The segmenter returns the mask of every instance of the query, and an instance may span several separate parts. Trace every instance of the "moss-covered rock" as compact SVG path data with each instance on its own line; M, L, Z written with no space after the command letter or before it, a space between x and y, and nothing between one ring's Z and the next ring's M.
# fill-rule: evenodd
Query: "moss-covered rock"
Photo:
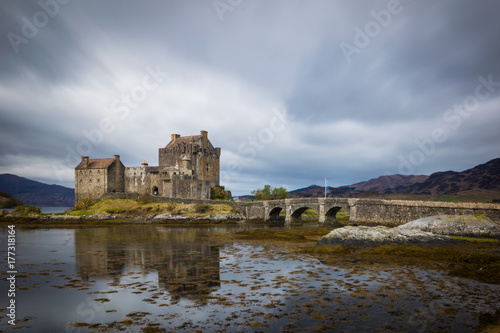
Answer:
M335 246L354 246L358 247L375 246L386 244L397 245L395 244L404 245L419 244L436 246L449 245L460 242L460 241L447 236L435 234L418 230L408 230L378 226L377 227L357 226L349 226L336 229L321 238L317 245L320 246L326 245Z
M481 237L489 237L500 238L500 226L483 215L473 214L475 215L440 215L423 218L413 221L397 227L398 230L417 230L429 232L434 234L460 236Z

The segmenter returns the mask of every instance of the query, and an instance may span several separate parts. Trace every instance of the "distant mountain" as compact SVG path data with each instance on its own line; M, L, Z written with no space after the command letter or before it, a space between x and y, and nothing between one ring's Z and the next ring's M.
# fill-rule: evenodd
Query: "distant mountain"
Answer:
M361 182L351 185L345 186L357 190L371 192L384 193L388 189L392 189L397 188L403 186L409 186L417 183L421 183L427 180L430 176L422 175L402 175L398 174L394 175L381 176L377 178L371 179L367 181Z
M289 198L300 197L304 198L325 197L325 188L317 185L311 185L311 186L297 190L289 191ZM346 187L341 187L337 188L331 187L327 187L327 197L356 197L365 196L368 192L359 191Z
M309 190L319 189L323 189L324 192L324 187L321 187L317 185L311 185L309 186L308 187L295 190L289 191L289 193L293 193Z
M327 197L383 197L388 194L421 195L452 195L461 196L480 197L500 199L500 158L498 158L472 168L461 172L450 171L442 172L436 172L429 176L421 175L399 175L383 176L363 182L337 188L328 188ZM291 197L324 197L324 187L316 185L311 185L311 186L289 192Z
M11 174L0 174L0 191L6 192L27 205L46 206L74 206L74 189L64 187L57 185L50 185Z
M450 171L433 173L428 179L423 182L401 187L394 189L394 193L416 194L447 195L480 196L489 197L500 197L500 158L498 158L472 168L461 172Z

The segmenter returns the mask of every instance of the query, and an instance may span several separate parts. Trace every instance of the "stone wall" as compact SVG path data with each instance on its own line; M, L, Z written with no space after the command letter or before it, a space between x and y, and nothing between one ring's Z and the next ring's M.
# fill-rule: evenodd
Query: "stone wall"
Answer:
M125 170L125 192L147 194L152 194L155 186L158 188L159 193L163 193L162 183L160 180L159 174L157 171L158 167L126 167Z
M171 179L162 180L162 190L159 192L161 196L168 198L176 198L203 199L210 199L210 183L206 181L195 179L191 176L185 175L172 175Z
M264 204L261 202L256 202L254 203L237 203L238 206L241 212L246 216L247 220L265 220L265 214L266 216Z
M115 161L108 167L107 174L107 187L106 192L124 192L125 188L125 181L124 177L125 173L125 168L123 164L120 160L118 155L115 155Z
M300 214L307 208L315 209L319 214L319 223L335 220L335 215L341 207L348 211L350 216L349 220L351 224L396 226L424 217L447 214L454 215L477 214L487 216L493 221L500 224L500 205L483 203L460 203L398 200L329 198L325 199L311 198L296 198L298 199L275 200L245 203L239 203L241 210L246 216L248 220L267 220L272 219L272 212L277 206L286 209L286 221L291 222L300 219Z
M220 160L221 148L214 148L208 139L206 131L202 131L202 135L198 142L182 143L171 147L159 149L159 163L160 169L166 167L174 166L181 163L183 156L186 155L191 159L191 165L197 178L201 180L206 180L210 182L212 186L219 185L220 173Z
M104 195L107 191L108 176L106 169L86 169L82 170L75 170L75 206L85 197L96 200Z
M231 206L244 212L238 203L230 201L216 200L207 200L191 199L173 198L169 198L156 196L152 196L152 201L160 203L168 203L191 204L201 203L208 204L226 204ZM137 193L108 193L104 195L104 199L129 199L136 200L140 198L141 194Z
M500 205L496 204L478 203L460 203L440 202L420 201L398 200L360 199L350 199L351 211L349 223L363 224L368 225L377 225L396 226L424 217L446 214L453 215L478 214L486 216L495 222L500 223Z

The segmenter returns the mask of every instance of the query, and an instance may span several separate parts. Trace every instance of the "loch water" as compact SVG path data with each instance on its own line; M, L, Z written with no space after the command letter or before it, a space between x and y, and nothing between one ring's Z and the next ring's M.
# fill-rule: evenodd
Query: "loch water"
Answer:
M474 332L480 324L479 314L495 312L500 306L500 286L447 276L445 272L398 265L341 261L328 265L311 255L297 253L288 245L235 241L234 233L257 226L236 225L232 226L177 227L156 225L126 225L122 226L66 228L15 227L15 297L6 295L9 288L7 260L7 229L4 225L0 231L0 251L3 257L0 287L0 331L7 332L14 328L8 321L10 299L15 299L15 328L23 332L293 332L427 332L431 331Z

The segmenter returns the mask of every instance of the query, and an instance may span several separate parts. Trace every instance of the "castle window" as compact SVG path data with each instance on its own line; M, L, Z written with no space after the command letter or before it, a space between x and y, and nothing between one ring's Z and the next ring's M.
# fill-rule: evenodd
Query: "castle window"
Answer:
M98 183L100 183L100 179L98 177L97 182Z
M90 177L89 182L92 183L92 178L91 179Z
M206 169L207 173L209 170L209 165L207 162Z

